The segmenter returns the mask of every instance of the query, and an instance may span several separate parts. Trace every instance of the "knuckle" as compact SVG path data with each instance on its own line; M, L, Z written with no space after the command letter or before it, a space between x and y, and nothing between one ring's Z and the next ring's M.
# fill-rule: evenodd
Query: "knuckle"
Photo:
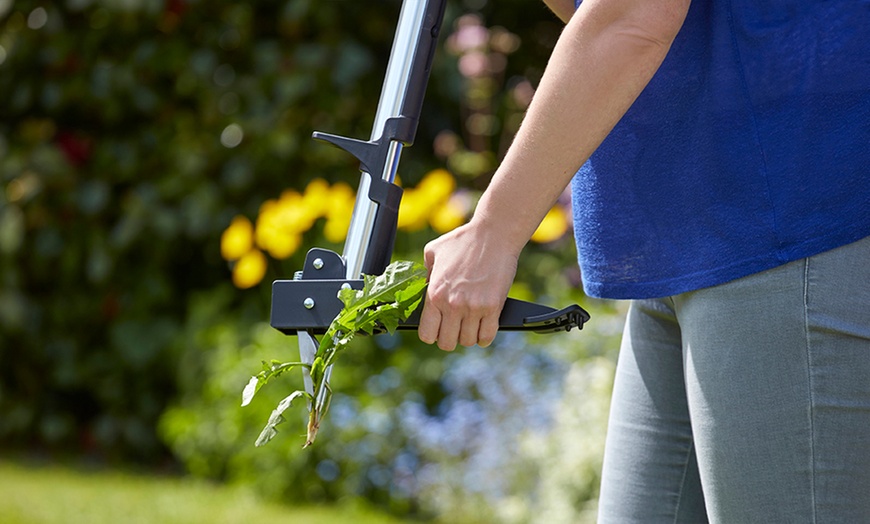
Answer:
M482 317L485 317L496 313L498 308L496 301L488 297L478 296L468 299L468 309L477 313Z
M443 310L448 301L446 294L441 286L434 286L430 284L429 288L427 292L426 303L440 310Z
M440 349L444 351L448 351L449 352L454 350L455 348L455 344L450 344L446 342L439 340L437 344Z
M496 338L498 331L498 319L495 317L489 317L482 322L479 337L478 345L485 347L489 346Z
M424 257L427 258L434 258L436 249L438 244L438 239L430 241L426 243L423 249Z
M476 313L479 309L479 299L473 294L465 292L454 292L443 298L445 303L452 311L462 314Z
M454 294L446 297L445 302L446 306L453 311L461 311L466 309L466 302L463 296Z
M462 346L469 347L479 344L478 343L477 337L465 337L460 339L460 343Z
M431 344L435 342L435 337L427 330L421 329L418 330L418 336L421 341L427 344Z

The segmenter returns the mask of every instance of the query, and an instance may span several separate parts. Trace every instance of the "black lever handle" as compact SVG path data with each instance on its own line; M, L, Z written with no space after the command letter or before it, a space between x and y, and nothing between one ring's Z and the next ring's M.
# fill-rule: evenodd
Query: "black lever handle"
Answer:
M529 331L537 333L550 333L560 331L569 331L574 327L581 329L590 316L583 308L575 304L559 310L547 306L508 297L499 318L499 329L505 331ZM422 312L422 307L418 307L404 323L400 324L399 329L416 329L419 325L420 316Z
M278 280L273 282L271 326L287 334L294 334L298 331L308 331L318 334L324 333L333 319L337 316L343 306L337 295L342 286L349 286L354 289L362 289L363 280L326 279L322 280L302 280ZM590 315L577 304L560 310L534 303L508 298L499 319L499 329L506 331L528 331L540 333L549 333L559 331L568 331L575 327L581 330L584 323L589 320ZM409 330L418 328L422 306L418 308L407 320L399 325L400 330Z

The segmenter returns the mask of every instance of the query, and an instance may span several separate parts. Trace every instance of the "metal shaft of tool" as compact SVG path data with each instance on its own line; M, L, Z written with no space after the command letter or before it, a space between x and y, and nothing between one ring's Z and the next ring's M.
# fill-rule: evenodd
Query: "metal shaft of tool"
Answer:
M408 89L411 69L420 37L427 0L404 0L402 6L383 85L372 129L371 140L381 138L387 119L400 116ZM390 183L394 181L402 149L402 142L392 140L383 173L362 173L343 253L346 264L346 279L360 279L363 266L367 255L378 205L369 198L369 190L372 176L379 176ZM316 404L318 409L322 409L326 399L326 389L324 386L318 393ZM328 384L331 376L332 366L325 370L324 385Z
M407 93L410 74L422 25L422 19L426 6L427 0L405 0L403 3L388 65L372 129L371 140L377 140L383 133L387 119L399 116ZM365 260L377 209L377 204L369 199L370 177L377 176L389 182L394 181L403 145L397 141L392 141L383 173L361 173L360 183L343 253L346 264L346 278L351 279L359 278Z

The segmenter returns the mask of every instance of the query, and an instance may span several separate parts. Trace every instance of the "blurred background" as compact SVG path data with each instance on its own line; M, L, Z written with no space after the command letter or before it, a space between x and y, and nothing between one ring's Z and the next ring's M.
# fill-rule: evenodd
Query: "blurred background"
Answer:
M420 343L412 332L359 339L334 369L332 406L314 447L301 450L307 412L302 404L291 409L278 437L263 448L252 445L276 403L301 383L295 372L267 385L250 406L240 408L241 390L263 360L295 360L296 340L268 327L271 280L292 277L310 246L341 251L359 178L358 163L349 154L309 139L314 130L368 139L400 8L400 1L300 0L213 1L209 0L0 0L0 489L2 522L246 522L252 517L304 522L592 522L611 382L623 312L619 304L582 296L566 198L551 211L524 253L512 296L560 307L576 302L592 312L584 331L545 336L502 333L493 346L446 353ZM424 243L466 221L522 118L562 24L538 0L450 0L414 146L404 151L398 175L405 190L394 258L421 260Z

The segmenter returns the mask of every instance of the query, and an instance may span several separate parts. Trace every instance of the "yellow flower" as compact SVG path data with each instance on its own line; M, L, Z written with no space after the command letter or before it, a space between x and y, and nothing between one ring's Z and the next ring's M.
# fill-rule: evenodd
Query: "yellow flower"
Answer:
M333 185L329 188L329 192L325 196L325 215L327 220L323 230L324 235L327 240L334 243L342 242L345 239L350 223L355 202L355 194L352 188L346 183L340 182Z
M344 214L350 214L354 207L356 196L354 190L347 184L342 181L331 186L329 191L325 196L325 208L324 215L328 218L335 213Z
M427 199L436 205L448 199L453 192L456 185L454 177L445 169L436 169L427 173L416 189L426 195Z
M261 205L254 235L256 245L260 248L267 251L273 258L282 259L289 257L298 249L301 242L301 234L310 229L314 222L318 217L310 204L306 204L302 195L292 190L287 190L282 193L280 198L268 200Z
M454 199L450 199L439 206L432 212L429 218L430 225L438 234L443 234L457 228L465 222L465 214L463 209Z
M267 262L265 257L261 251L255 249L249 252L239 259L233 268L232 273L232 279L234 284L238 287L244 289L252 287L260 282L263 278L266 272Z
M291 256L300 246L302 242L302 236L297 233L282 232L277 234L272 235L267 244L266 248L272 258L279 259L285 259Z
M321 178L315 178L309 182L304 192L302 205L315 219L324 216L328 211L329 201L329 197L331 193L331 189L328 183Z
M569 223L567 214L561 206L555 206L548 212L535 232L532 236L531 240L538 243L545 243L552 242L559 239L568 231Z
M256 221L255 238L256 245L262 249L267 249L272 238L281 234L281 229L278 218L280 214L280 211L277 200L271 199L266 201L261 205L259 214Z
M410 231L417 231L425 227L433 206L427 195L422 193L416 189L406 189L403 194L398 217L398 228Z
M352 214L352 202L351 207L339 208L329 213L323 231L325 237L329 242L336 243L343 241L346 237L348 229L350 225Z
M315 204L311 199L307 200L297 192L292 190L286 190L282 194L277 204L277 213L275 217L278 226L290 232L297 233L303 233L312 227L316 219L319 218L319 204Z
M278 222L278 218L280 214L280 208L276 199L269 199L262 203L260 207L258 216L256 220L255 241L259 247L264 248L264 233L268 230L275 230L279 229Z
M447 171L443 169L435 169L426 174L416 188L405 189L399 211L398 228L409 231L415 231L425 228L428 221L439 232L452 229L459 225L456 215L461 212L457 206L446 207L456 185L453 176Z
M255 233L256 245L260 248L269 252L272 257L278 259L283 259L288 257L294 253L301 243L301 234L290 229L281 227L279 222L272 220L268 216L264 217L262 213L257 222Z
M222 257L227 261L237 260L250 251L253 247L253 226L250 220L243 216L236 216L221 236L220 248Z

